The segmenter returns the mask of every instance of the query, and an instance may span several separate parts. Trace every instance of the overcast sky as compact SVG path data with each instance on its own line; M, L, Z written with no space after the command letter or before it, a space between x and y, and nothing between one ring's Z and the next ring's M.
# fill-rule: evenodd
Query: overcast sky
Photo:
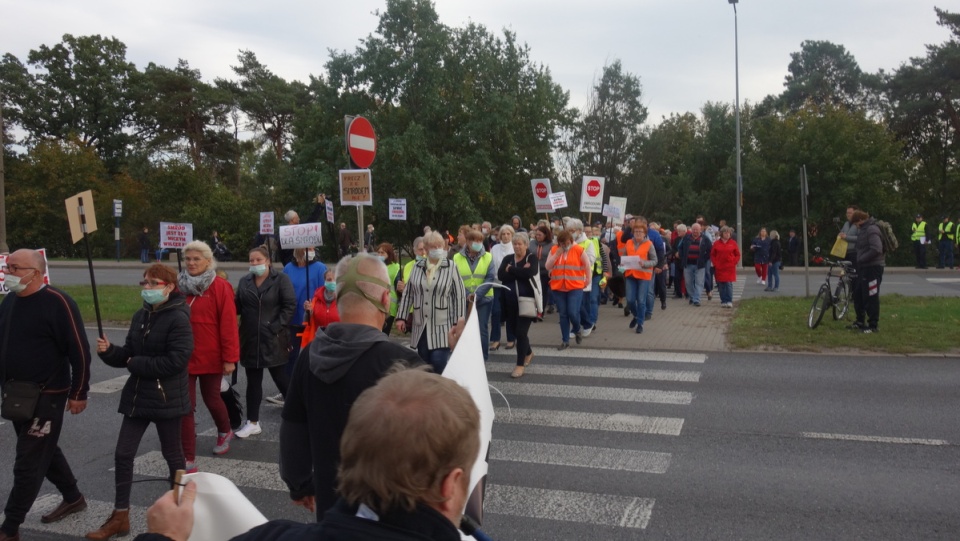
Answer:
M321 74L330 49L353 51L360 39L374 32L378 20L373 11L384 8L386 0L274 0L270 2L239 0L0 0L0 52L10 52L25 62L29 49L59 43L63 34L115 36L128 46L127 58L142 69L149 61L172 68L183 57L208 80L233 75L230 69L240 49L254 50L260 61L283 78L307 81L309 74ZM472 20L497 33L508 27L530 46L532 59L549 67L555 80L570 92L570 105L582 108L604 64L619 58L627 71L640 77L652 124L673 112L698 111L706 101L734 102L734 10L727 0L487 0L480 2L436 0L436 9L443 24L456 27ZM790 58L804 40L826 40L842 45L853 54L864 71L891 70L913 57L925 56L925 45L944 43L950 34L936 23L935 6L957 10L944 0L745 0L738 5L739 19L741 99L752 102L780 92Z

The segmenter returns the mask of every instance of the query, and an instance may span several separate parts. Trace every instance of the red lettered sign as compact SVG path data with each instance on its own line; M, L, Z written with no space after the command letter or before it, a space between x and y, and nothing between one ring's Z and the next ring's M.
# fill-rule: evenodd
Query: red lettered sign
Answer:
M539 212L549 213L553 211L549 196L552 191L550 183L550 179L531 179L531 185L536 212L541 213Z

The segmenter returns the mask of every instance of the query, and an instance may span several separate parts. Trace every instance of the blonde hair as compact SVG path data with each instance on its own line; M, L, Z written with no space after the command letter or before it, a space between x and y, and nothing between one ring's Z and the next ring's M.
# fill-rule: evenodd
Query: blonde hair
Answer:
M194 240L186 245L182 250L185 253L191 251L199 253L204 259L208 260L209 264L209 269L216 269L217 262L212 253L212 250L206 242L201 240Z

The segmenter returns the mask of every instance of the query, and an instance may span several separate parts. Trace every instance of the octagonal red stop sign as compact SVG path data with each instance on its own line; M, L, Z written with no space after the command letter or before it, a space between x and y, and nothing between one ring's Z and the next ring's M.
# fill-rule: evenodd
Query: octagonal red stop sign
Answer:
M360 116L356 116L351 122L347 131L347 140L348 150L351 158L358 168L365 169L370 167L376 155L377 143L375 133L371 124L368 120Z
M595 179L593 179L588 182L586 189L587 194L591 197L595 197L600 194L601 188L599 181Z
M540 182L535 185L535 191L538 197L542 199L548 197L548 192L547 188L545 184Z

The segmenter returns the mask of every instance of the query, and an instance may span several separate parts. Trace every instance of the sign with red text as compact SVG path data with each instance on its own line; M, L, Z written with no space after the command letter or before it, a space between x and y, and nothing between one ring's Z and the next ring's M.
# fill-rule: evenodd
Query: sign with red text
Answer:
M555 193L550 193L549 199L551 204L552 210L555 210L568 207L568 205L566 197L565 192L559 192Z
M339 170L341 205L364 206L372 206L372 179L370 170L366 169L360 169L356 170Z
M262 235L273 235L275 232L275 217L274 212L261 212L259 221L260 225L260 229L259 233Z
M389 220L400 220L405 221L407 218L407 204L406 199L391 199L389 201Z
M582 182L582 189L580 205L580 212L601 212L603 207L603 194L605 182L604 177L590 176L584 176Z
M193 241L193 227L191 223L178 223L160 222L160 248L177 249L182 249L189 243Z
M554 210L549 197L552 191L549 178L543 179L531 179L531 185L536 213L542 212L548 213Z
M322 228L320 223L306 223L302 224L280 226L280 244L282 249L301 248L309 248L323 245L322 238Z
M326 218L328 222L332 224L335 223L334 208L333 204L331 200L327 199L325 202Z
M9 293L9 290L6 285L5 278L6 267L7 265L8 254L0 254L0 294L4 295ZM46 251L43 247L37 250L44 258L46 270L43 276L43 282L47 285L51 284L49 268Z

